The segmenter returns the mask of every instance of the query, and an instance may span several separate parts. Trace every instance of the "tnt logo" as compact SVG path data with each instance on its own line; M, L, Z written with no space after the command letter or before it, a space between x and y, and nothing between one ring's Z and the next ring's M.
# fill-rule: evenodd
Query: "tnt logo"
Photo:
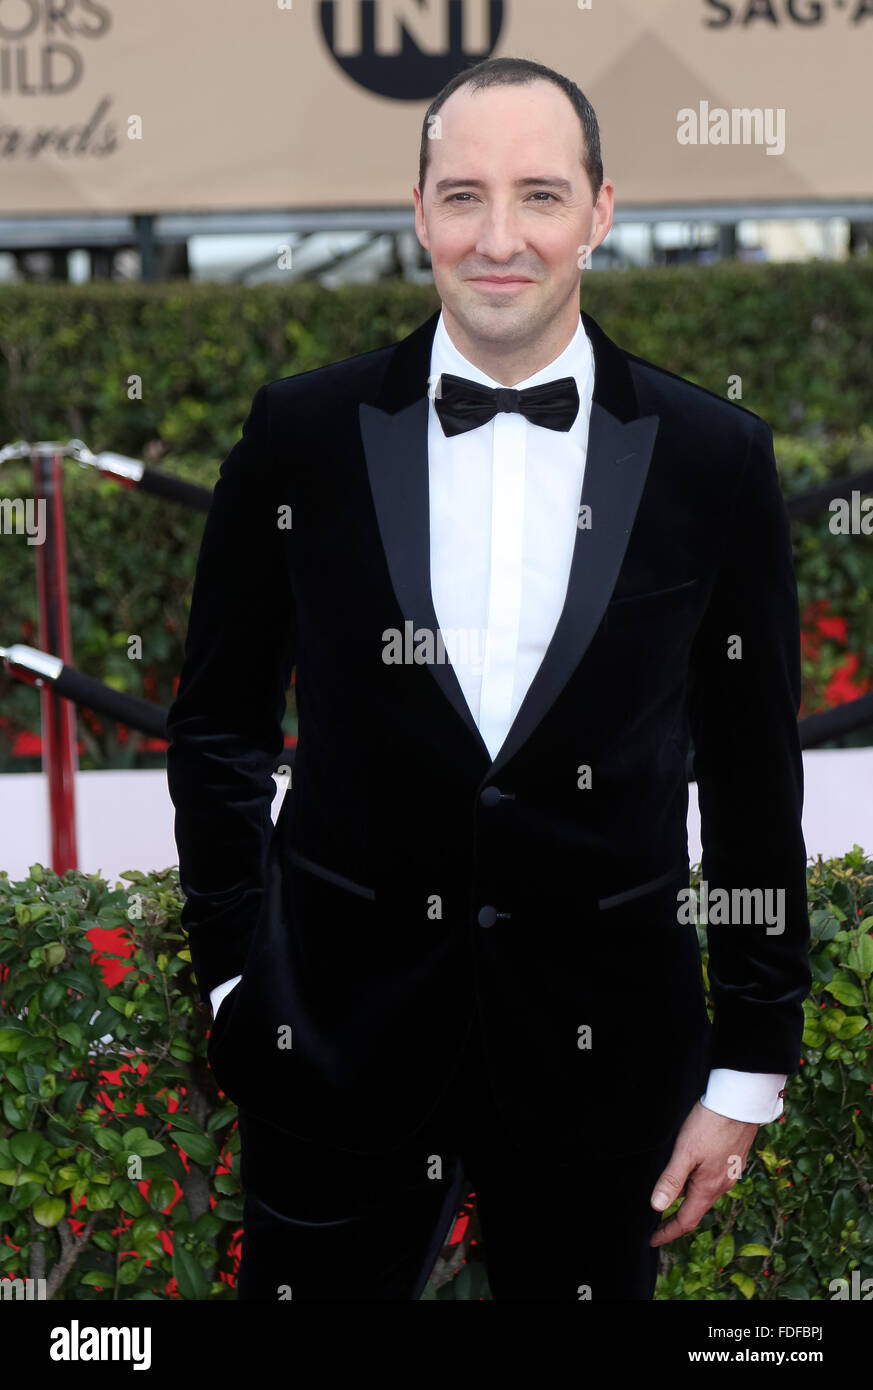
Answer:
M320 27L331 54L348 77L371 92L397 100L431 99L463 66L489 58L498 41L503 21L504 0L322 0L320 7Z

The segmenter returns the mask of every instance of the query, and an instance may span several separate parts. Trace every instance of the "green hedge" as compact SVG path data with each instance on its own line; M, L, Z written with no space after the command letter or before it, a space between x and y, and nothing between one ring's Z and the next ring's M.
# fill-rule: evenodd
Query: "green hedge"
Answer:
M205 1058L210 1011L199 999L179 916L181 903L176 869L147 874L130 871L113 889L101 877L70 871L62 878L38 865L23 882L0 875L0 1174L0 1277L46 1278L48 1296L61 1300L234 1298L232 1246L242 1218L236 1109L219 1092ZM871 1042L873 958L873 862L856 845L846 857L808 865L814 988L807 1003L801 1072L790 1080L783 1118L759 1127L744 1174L692 1232L661 1249L657 1298L674 1300L829 1300L838 1296L840 1280L873 1278L873 1143ZM444 1250L423 1297L466 1300L490 1297L480 1245L468 1245ZM88 932L95 927L118 930L118 958L131 966L120 982L108 987ZM524 1218L560 1221L560 1212ZM705 929L698 928L705 967ZM117 1082L100 1075L119 1068Z
M390 342L408 333L439 305L433 287L391 281L330 291L310 282L285 286L178 285L0 286L0 444L16 438L82 438L95 451L112 448L211 488L260 384ZM739 375L743 404L768 420L776 434L781 480L787 494L873 464L873 262L765 266L741 264L586 274L581 302L620 344L723 395ZM178 673L203 514L127 491L68 462L65 472L74 661L82 670L131 693L169 705ZM804 714L835 703L830 679L849 651L857 656L859 691L873 680L873 568L869 537L834 537L825 516L795 526L795 557L802 605L824 601L848 622L844 646L830 642L804 656ZM33 549L20 536L1 537L0 582L5 597L0 643L33 640L37 613ZM39 729L36 693L0 671L0 772L22 764L8 755L13 731ZM79 716L84 767L139 765L134 740L119 744L114 727L102 728ZM2 496L27 496L31 491L29 464L3 467ZM143 637L143 660L126 656L131 633ZM129 398L133 377L139 380L141 399ZM285 730L296 728L291 701Z

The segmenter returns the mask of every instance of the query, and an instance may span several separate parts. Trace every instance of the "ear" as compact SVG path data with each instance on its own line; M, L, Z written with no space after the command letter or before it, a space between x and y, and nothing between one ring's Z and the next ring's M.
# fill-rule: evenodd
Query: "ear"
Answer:
M604 179L594 208L593 225L590 243L593 250L604 241L612 226L614 213L614 182L608 179Z
M415 210L415 230L417 238L424 249L430 251L423 211L423 204L419 184L415 183L413 191Z

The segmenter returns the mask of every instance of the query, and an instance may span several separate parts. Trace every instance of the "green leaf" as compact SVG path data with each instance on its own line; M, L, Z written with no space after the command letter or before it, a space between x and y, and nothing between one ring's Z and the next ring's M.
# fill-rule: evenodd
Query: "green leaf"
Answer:
M148 1196L149 1205L155 1210L164 1211L174 1199L176 1194L173 1182L168 1178L155 1178L150 1181Z
M137 1187L130 1183L125 1181L125 1190L120 1198L116 1198L124 1211L130 1215L137 1217L144 1215L148 1208ZM111 1186L108 1190L111 1194L113 1190Z
M88 1025L89 1037L93 1039L100 1039L108 1034L112 1035L118 1022L117 1011L110 1009L104 1009L99 1012Z
M839 923L836 917L827 909L819 909L810 913L810 925L813 944L820 943L825 943L833 939L839 928Z
M137 1153L143 1157L155 1157L164 1153L164 1146L158 1141L151 1138L147 1138L139 1142Z
M183 1111L177 1109L175 1112L166 1112L161 1116L166 1122L179 1129L189 1132L198 1133L202 1133L202 1126L196 1121Z
M116 1152L121 1149L122 1145L121 1137L118 1132L108 1127L96 1126L93 1131L93 1137L97 1145L106 1152Z
M27 1167L31 1165L40 1147L40 1136L32 1131L16 1134L10 1139L9 1144L10 1150L19 1163Z
M854 900L851 890L845 882L839 882L834 885L831 897L831 901L838 916L843 920L846 916L853 920L855 916L855 907Z
M821 1013L820 1017L822 1026L829 1033L837 1033L845 1021L847 1016L844 1011L838 1008L829 1008Z
M833 978L835 966L832 959L822 953L809 956L809 965L814 982L827 984Z
M868 1028L867 1020L863 1016L855 1015L846 1019L845 1023L841 1027L838 1035L840 1039L847 1039L856 1036Z
M69 1022L64 1024L57 1029L58 1036L75 1048L80 1048L83 1044L84 1039L82 1030L78 1024L73 1022Z
M51 1197L47 1196L38 1198L33 1204L32 1213L35 1221L44 1228L53 1228L65 1215L67 1208L65 1201L58 1197Z
M17 1130L24 1130L28 1127L29 1119L26 1109L18 1107L14 1098L7 1092L2 1095L2 1105L3 1113L7 1123Z
M211 1132L217 1129L233 1123L237 1116L237 1107L234 1105L225 1105L215 1110L208 1120L206 1127L207 1131Z
M164 1152L164 1146L157 1141L150 1138L142 1126L127 1130L122 1136L121 1145L125 1152L130 1152L143 1157L150 1156L155 1156Z
M844 972L838 972L833 979L827 986L829 993L841 1003L851 1006L858 1006L864 1003L863 991L857 983L849 978Z
M60 1098L57 1108L60 1114L65 1117L71 1116L82 1101L87 1089L87 1081L75 1081L65 1089Z
M86 1192L86 1203L89 1211L96 1211L107 1210L115 1204L109 1187L93 1182L88 1185Z
M127 923L128 919L126 914L118 908L113 906L109 906L101 908L97 915L97 924L101 930L112 930L123 926Z
M134 1245L138 1245L142 1241L153 1239L162 1228L163 1224L158 1217L149 1213L134 1222L131 1231Z
M218 1212L211 1210L202 1214L193 1224L193 1230L198 1239L209 1243L213 1242L222 1230L222 1221Z
M191 1160L201 1166L211 1166L219 1160L219 1152L215 1143L204 1134L197 1134L181 1132L173 1136L175 1142L180 1150L186 1154Z
M838 1188L834 1195L831 1203L829 1216L830 1222L830 1228L833 1235L838 1236L849 1220L856 1220L859 1214L857 1202L853 1193L848 1188Z
M766 1246L754 1243L745 1243L737 1252L739 1257L750 1256L768 1256L771 1252Z
M228 1198L222 1198L216 1202L213 1213L223 1221L228 1221L238 1224L242 1224L243 1212L243 1203L241 1198L235 1201Z
M144 1258L136 1258L128 1257L121 1261L118 1272L118 1281L120 1285L129 1285L134 1283L138 1277L145 1264Z
M859 937L858 942L853 942L849 949L847 957L847 963L852 970L862 978L866 978L873 974L873 936L866 933Z
M0 1184L12 1187L18 1185L22 1185L26 1183L36 1183L42 1187L44 1180L43 1175L36 1171L28 1168L11 1168L9 1169L0 1169Z
M755 1151L765 1166L768 1175L772 1176L775 1172L776 1168L780 1165L780 1161L769 1145L764 1148Z
M17 1052L22 1042L27 1035L25 1031L21 1029L0 1027L0 1054L7 1054Z
M18 1060L22 1062L36 1056L45 1056L54 1052L54 1044L50 1038L43 1036L29 1036L24 1038L18 1051Z
M209 1286L207 1278L201 1266L194 1255L179 1240L175 1240L172 1261L172 1271L177 1283L181 1298L187 1300L202 1300L206 1298Z
M738 1287L747 1300L753 1297L755 1289L754 1281L747 1275L737 1272L730 1276L730 1281Z
M735 1247L735 1243L734 1236L730 1233L725 1233L718 1242L716 1247L715 1256L716 1265L720 1268L726 1267L733 1259Z

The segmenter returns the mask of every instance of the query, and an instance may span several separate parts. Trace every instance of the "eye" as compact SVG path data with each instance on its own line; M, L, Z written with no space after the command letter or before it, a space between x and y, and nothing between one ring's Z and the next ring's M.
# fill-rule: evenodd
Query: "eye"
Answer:
M547 198L554 201L558 201L557 197L553 193L546 190L539 190L532 193L529 197L536 198ZM474 195L466 192L460 192L452 195L448 195L447 201L451 202L459 198L469 198Z

